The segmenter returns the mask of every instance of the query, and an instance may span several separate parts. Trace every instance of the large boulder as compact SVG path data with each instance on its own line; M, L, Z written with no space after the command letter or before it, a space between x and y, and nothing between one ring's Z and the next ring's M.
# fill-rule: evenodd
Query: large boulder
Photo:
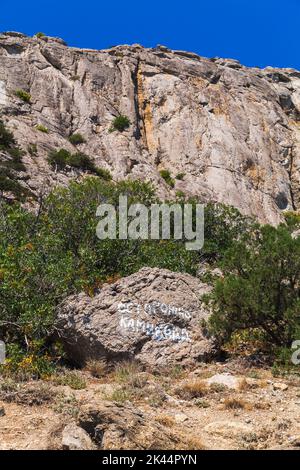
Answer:
M83 293L67 298L58 309L58 331L69 358L75 363L82 365L89 359L103 359L113 361L137 359L143 364L154 367L178 363L191 366L198 361L205 361L214 354L213 342L205 337L201 321L208 318L208 313L200 299L203 294L209 292L209 287L190 275L178 273L156 268L143 268L139 272L122 279L111 285L106 284L96 296L92 298Z

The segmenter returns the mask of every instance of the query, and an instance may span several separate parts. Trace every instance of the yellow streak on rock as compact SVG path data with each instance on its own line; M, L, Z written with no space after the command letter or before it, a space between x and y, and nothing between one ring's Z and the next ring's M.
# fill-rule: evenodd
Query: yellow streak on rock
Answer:
M157 150L157 145L156 141L154 137L153 126L153 117L152 112L151 105L148 99L146 98L143 83L143 76L141 68L139 66L137 75L137 79L138 91L137 89L138 99L139 111L144 123L143 133L143 137L145 141L147 147L150 152Z

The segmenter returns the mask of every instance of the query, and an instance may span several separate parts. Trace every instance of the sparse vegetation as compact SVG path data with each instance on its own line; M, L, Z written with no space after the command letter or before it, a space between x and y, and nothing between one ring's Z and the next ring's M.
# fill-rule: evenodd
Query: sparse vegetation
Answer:
M11 131L9 131L0 119L0 149L7 157L0 159L0 192L3 197L3 193L12 193L17 199L22 200L26 197L30 196L31 192L22 185L18 180L18 173L27 171L22 161L23 152L17 145L14 137Z
M83 153L79 152L72 154L68 151L64 149L59 150L50 152L48 158L48 162L56 171L60 171L65 170L68 165L71 168L75 168L79 170L88 171L94 174L107 181L111 180L111 176L108 170L103 169L96 167L94 163L90 157Z
M37 130L44 133L49 133L49 132L48 128L43 125L39 124L36 127Z
M205 382L201 380L195 380L190 380L186 382L183 383L180 387L176 389L176 394L182 398L186 400L189 400L195 398L200 398L204 396L208 393L208 388Z
M168 170L161 170L160 173L160 175L164 180L167 184L169 186L172 188L175 186L175 182L171 175L170 171Z
M74 75L70 77L70 80L75 81L76 81L80 80L80 76L78 75Z
M14 93L17 97L26 103L30 103L31 99L31 94L22 89L16 89Z
M79 145L86 142L86 141L83 136L79 133L74 133L76 134L72 134L69 138L69 142L74 145Z
M173 427L176 423L174 417L166 414L161 414L161 415L156 417L156 421L162 425L168 427Z
M95 171L96 175L100 177L101 178L106 181L110 181L112 178L112 176L109 170L97 167L96 166Z
M85 366L86 370L90 372L92 376L96 378L100 378L104 376L107 372L107 362L104 360L100 360L90 359Z
M141 368L139 364L133 361L123 361L125 362L121 362L116 365L114 373L114 377L117 382L124 383L128 382L131 380L132 376L136 374L141 371Z
M11 403L22 404L32 406L43 405L53 401L55 397L54 391L48 386L43 383L37 383L33 385L28 385L16 382L10 379L0 382L0 399L5 402Z
M74 390L78 390L85 389L87 385L85 380L83 376L80 372L74 371L69 371L67 370L63 373L59 373L61 374L54 375L52 379L54 384L59 385L68 386Z
M251 409L250 405L245 400L238 398L233 398L226 398L224 401L224 408L228 410L249 409L247 410Z
M185 175L185 173L179 173L176 175L176 179L181 181L182 180L184 179Z
M122 404L129 400L130 400L130 395L126 389L120 388L122 389L118 389L114 390L112 394L108 397L106 398L117 403Z
M71 155L68 151L64 149L59 149L61 150L50 152L48 158L48 162L51 166L57 170L61 170L65 169L66 165L67 165Z
M47 37L46 36L43 32L39 32L35 34L36 37L40 39L41 38Z
M122 132L129 128L131 124L131 123L128 117L124 115L120 115L116 117L115 117L113 121L111 126L110 131L111 132L117 131Z
M194 400L194 404L199 408L208 408L210 407L210 403L206 400L199 398L201 399L198 399Z
M33 143L31 144L29 144L27 148L28 153L33 157L37 156L37 144Z
M62 393L58 394L57 394L53 407L54 411L63 415L67 417L76 418L77 418L80 410L80 407L78 402L74 394L69 395L66 395Z

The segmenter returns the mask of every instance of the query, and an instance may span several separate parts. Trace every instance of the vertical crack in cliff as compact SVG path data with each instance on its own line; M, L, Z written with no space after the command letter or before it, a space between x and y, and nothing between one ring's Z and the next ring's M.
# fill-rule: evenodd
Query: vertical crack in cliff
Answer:
M141 124L143 128L144 126L142 115L142 110L140 109L139 96L139 81L138 77L140 68L140 60L138 57L137 65L135 69L132 73L132 78L134 89L134 104L136 116L136 127L134 135L137 140L138 140L142 137L144 137L144 129L141 129Z
M143 75L140 58L138 60L137 65L135 70L132 75L132 79L134 84L134 96L137 122L136 137L138 139L142 138L144 144L146 148L149 152L155 151L157 146L156 145L153 134L153 122L151 106L150 102L145 95L144 84L143 79Z
M294 168L294 162L295 158L294 151L295 143L294 143L290 151L290 166L289 170L290 190L291 198L293 209L294 210L300 209L299 208L299 194L297 198L296 196L297 192L299 193L299 182L295 181L294 174L295 169Z

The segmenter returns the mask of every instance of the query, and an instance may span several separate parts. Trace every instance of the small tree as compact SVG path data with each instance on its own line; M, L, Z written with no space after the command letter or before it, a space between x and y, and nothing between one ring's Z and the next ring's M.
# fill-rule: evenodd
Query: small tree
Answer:
M34 35L39 39L47 36L42 32L39 32Z
M293 339L297 338L300 331L300 239L293 238L288 228L282 225L277 228L266 226L248 236L242 241L237 242L228 251L222 264L224 274L224 278L217 281L213 293L206 299L211 306L213 311L210 322L211 331L222 345L229 340L237 332L260 332L267 346L272 347L282 347L289 346Z
M64 149L59 149L61 150L50 152L49 156L48 157L48 162L51 166L57 170L63 170L66 166L68 163L71 156L71 155L68 151Z
M15 146L16 144L16 142L14 138L13 133L6 129L6 127L3 122L3 121L0 120L0 150L6 150L11 148Z

